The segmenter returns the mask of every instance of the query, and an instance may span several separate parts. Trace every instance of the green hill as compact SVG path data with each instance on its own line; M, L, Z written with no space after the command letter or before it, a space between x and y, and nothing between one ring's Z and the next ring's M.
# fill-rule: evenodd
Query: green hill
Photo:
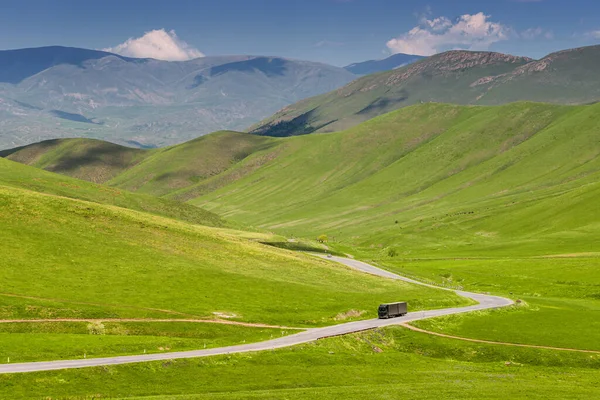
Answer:
M518 101L536 101L563 104L584 104L600 100L600 82L598 78L596 65L600 57L600 46L592 46L553 53L539 60L487 52L452 51L436 55L402 68L361 78L340 89L290 105L269 118L250 128L253 133L271 136L288 136L319 132L330 132L346 129L376 116L407 106L424 102L440 102L463 104L495 105Z
M528 305L520 309L453 318L425 325L428 329L495 341L593 349L600 343L600 291L600 208L597 200L600 195L600 144L598 140L600 104L587 106L561 106L531 103L517 103L500 106L465 106L426 104L409 107L370 120L346 131L281 139L287 146L272 162L231 184L190 201L227 218L290 236L309 237L326 234L332 247L375 262L403 274L441 284L517 297Z
M97 183L104 183L120 173L138 163L152 153L145 150L130 148L111 143L93 139L85 139L76 138L72 139L57 139L45 141L9 150L0 151L0 156L8 159L54 172Z
M142 162L111 180L108 184L114 186L143 193L161 196L198 184L231 168L253 153L268 149L275 143L273 139L242 133L224 131L214 133L179 145L151 151L151 155Z
M272 138L232 132L219 132L176 146L148 151L137 157L144 159L132 167L101 165L102 170L122 171L107 183L115 187L176 200L185 200L236 221L292 235L313 237L321 233L327 233L352 245L392 246L401 238L401 244L428 253L446 241L457 255L476 249L501 253L507 249L525 254L546 254L534 242L547 242L554 252L594 251L589 240L583 241L567 232L595 221L595 210L583 218L582 210L587 210L587 203L570 204L593 195L599 152L595 121L600 105L578 106L561 106L532 103L517 103L501 106L458 106L432 103L413 106L387 114L342 132L293 138ZM572 205L558 214L566 223L549 228L545 207L552 214L556 213L552 200ZM63 151L53 162L75 159L72 154ZM79 170L95 171L93 162L81 165ZM12 153L9 157L20 157L26 148ZM59 152L50 151L39 159L49 158ZM105 157L106 164L119 157ZM523 218L507 218L521 213ZM461 232L461 240L451 239Z
M593 197L599 152L595 118L600 106L560 106L531 103L516 103L493 107L434 104L417 105L390 113L346 131L322 135L311 135L294 138L271 138L232 132L219 132L173 147L149 151L138 164L125 170L107 183L116 187L178 200L187 200L233 220L291 235L310 236L327 233L352 245L392 246L401 239L402 245L427 253L445 243L457 254L478 250L488 252L518 251L524 254L550 254L535 246L544 241L553 252L594 251L589 240L582 241L569 233L571 229L582 229L597 218L594 210L582 217L582 211L590 207L584 202L575 207L572 202ZM550 228L544 206L553 215L556 211L553 200L571 205L558 215L566 222ZM93 165L84 165L80 168L93 170ZM522 219L507 218L522 213ZM62 152L69 161L74 157ZM459 232L462 239L453 240ZM24 150L12 154L17 157Z

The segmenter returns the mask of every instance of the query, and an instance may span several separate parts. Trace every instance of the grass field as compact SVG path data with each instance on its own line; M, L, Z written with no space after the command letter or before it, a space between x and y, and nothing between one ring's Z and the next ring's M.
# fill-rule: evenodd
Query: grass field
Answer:
M193 399L216 398L239 399L301 399L312 398L327 399L350 398L400 399L405 398L427 399L452 398L503 399L508 398L557 399L592 399L600 395L600 383L597 378L600 365L600 355L581 354L532 349L519 349L490 345L481 345L433 337L397 328L390 328L323 340L291 348L267 352L97 368L14 375L0 375L0 387L14 399L53 398L114 398Z
M448 285L524 299L530 307L516 312L492 312L483 316L455 316L443 322L421 322L425 326L470 337L554 346L597 349L600 338L598 334L600 279L599 271L600 215L597 199L600 192L600 146L597 139L599 106L567 107L522 103L498 107L465 107L429 104L396 111L343 132L288 139L288 152L269 165L241 180L191 202L230 218L287 235L311 237L327 233L332 248L366 259L398 272ZM296 196L288 196L295 186L304 188Z

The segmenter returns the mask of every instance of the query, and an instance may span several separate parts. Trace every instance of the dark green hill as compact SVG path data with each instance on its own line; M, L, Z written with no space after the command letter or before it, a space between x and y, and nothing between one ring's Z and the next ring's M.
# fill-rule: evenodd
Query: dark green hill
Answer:
M330 93L304 100L285 108L273 116L250 128L253 133L271 136L288 136L318 132L329 132L346 129L371 118L409 105L427 102L443 102L447 103L493 105L519 101L535 101L562 104L584 104L600 100L600 76L597 72L597 66L600 59L600 45L553 53L537 61L526 58L486 52L452 51L436 55L403 68L364 77Z
M0 151L0 156L8 159L54 172L97 183L103 183L136 164L152 153L146 150L136 149L94 139L75 139L58 139L45 141L9 150Z

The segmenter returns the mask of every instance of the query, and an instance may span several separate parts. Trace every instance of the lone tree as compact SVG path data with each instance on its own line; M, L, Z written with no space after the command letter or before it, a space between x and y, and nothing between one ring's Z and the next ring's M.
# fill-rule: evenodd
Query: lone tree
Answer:
M324 243L328 241L328 238L326 234L321 234L323 235L318 236L317 241L320 243Z

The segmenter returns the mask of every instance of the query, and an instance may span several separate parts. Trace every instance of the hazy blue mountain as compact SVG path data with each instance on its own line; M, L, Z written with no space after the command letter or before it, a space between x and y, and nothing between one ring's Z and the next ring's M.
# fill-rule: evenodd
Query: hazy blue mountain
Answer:
M139 143L145 146L161 146L185 141L203 134L222 129L243 129L294 102L341 87L357 77L345 69L318 63L271 57L249 56L229 56L207 57L181 62L170 62L151 59L134 59L100 51L55 46L42 48L0 51L0 148L7 148L56 137L91 137L125 143Z
M343 68L357 75L366 75L379 72L392 70L398 68L411 64L426 57L423 56L413 55L398 53L381 60L371 60L363 62L355 63L349 65Z
M82 66L85 61L98 59L109 56L113 56L130 61L135 60L101 51L55 46L50 47L21 49L0 51L0 83L6 83L17 84L27 78L52 67L63 64L78 66Z

